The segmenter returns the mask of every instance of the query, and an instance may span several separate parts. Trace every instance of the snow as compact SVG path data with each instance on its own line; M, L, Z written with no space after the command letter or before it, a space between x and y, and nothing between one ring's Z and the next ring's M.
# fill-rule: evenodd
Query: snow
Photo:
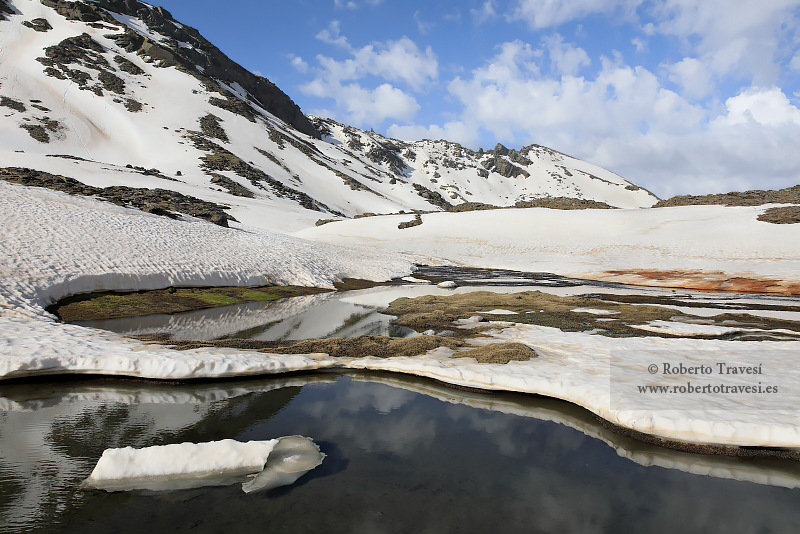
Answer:
M797 342L762 342L650 338L612 338L581 332L564 333L554 328L523 324L497 323L481 323L497 326L489 338L472 338L471 343L519 342L530 346L539 356L528 361L513 361L506 364L480 364L460 358L449 358L455 352L446 348L435 349L423 357L403 357L384 359L366 357L348 361L349 368L398 372L431 378L455 385L538 394L561 399L580 405L612 423L648 434L677 441L726 445L800 447L800 418L795 409L800 399L800 370L796 367ZM646 409L640 409L645 395L621 394L640 384L654 383L646 366L670 356L684 358L687 365L713 364L718 361L733 366L763 362L766 375L755 380L749 375L717 377L729 384L781 383L780 394L770 403L755 395L732 400L719 397L701 399L677 395L670 399L653 398ZM674 379L685 385L687 375L678 375ZM682 404L676 401L690 398Z
M651 321L644 325L631 325L631 327L643 330L661 333L666 333L683 336L700 335L717 335L734 332L742 331L742 328L727 327L715 325L695 324L671 321L656 320Z
M186 443L155 446L138 449L128 447L105 450L88 479L87 484L97 487L107 487L126 479L164 478L191 475L202 475L228 471L250 473L262 470L278 440L240 442L230 439L204 443Z
M308 438L300 436L290 436L280 438L270 454L265 468L252 479L242 485L242 490L246 493L265 491L282 486L291 485L303 475L321 464L325 457L316 444Z
M124 185L162 187L231 206L231 213L242 222L227 229L189 218L177 221L96 201L0 182L0 244L0 378L59 373L97 373L177 379L281 372L339 366L418 374L458 385L542 394L568 400L622 426L670 439L725 444L800 447L800 426L795 409L800 399L791 384L780 391L781 407L746 398L733 407L720 402L693 409L616 407L611 382L623 387L650 378L629 361L617 362L614 355L628 350L642 361L668 353L689 354L694 350L723 355L729 365L745 365L757 358L791 378L796 368L797 342L731 342L716 340L643 338L614 339L529 325L495 324L497 331L484 341L515 341L529 344L540 357L499 366L451 358L447 348L416 358L334 360L323 355L272 355L237 350L207 349L179 352L84 328L56 323L43 308L63 296L90 291L151 289L176 286L295 284L331 287L334 280L346 277L382 280L408 275L415 263L538 271L591 280L644 282L653 285L686 285L686 278L644 279L613 274L615 270L698 271L719 279L758 278L778 281L778 290L798 281L800 269L800 225L763 223L755 218L768 207L691 206L643 210L655 200L644 191L628 191L624 180L610 172L541 147L532 156L545 171L573 173L574 179L564 190L534 171L530 180L508 180L495 173L479 180L474 156L461 158L466 170L441 169L441 192L474 190L470 200L500 204L518 197L576 192L631 209L564 211L536 208L424 214L421 226L397 229L411 214L356 219L307 228L328 213L308 211L270 191L254 188L256 199L233 197L212 187L186 134L208 112L220 117L236 155L284 182L347 214L431 209L408 184L392 184L384 168L342 150L348 140L341 125L331 127L337 144L301 138L323 154L314 161L288 142L283 148L263 133L267 125L287 135L298 135L270 116L254 123L207 103L210 95L197 80L172 68L158 68L119 48L99 30L78 21L69 22L38 2L12 2L24 14L0 23L0 72L3 94L26 102L36 97L65 128L64 136L45 145L20 132L19 123L39 113L5 111L0 119L0 152L5 166L24 166L75 178L95 186ZM141 113L128 113L109 95L101 98L66 81L46 77L36 59L44 47L85 31L108 48L107 60L119 52L145 70L145 77L122 73L129 95L147 105ZM440 156L456 157L454 144L422 140L410 146L416 154L406 176L436 190L423 163ZM55 29L43 34L20 26L21 18L46 17ZM160 169L180 182L145 176L124 167L128 164ZM375 191L352 191L334 171L350 173ZM393 294L389 291L357 296L365 304L383 302ZM650 329L697 329L703 326L653 322ZM419 284L420 294L461 292ZM67 154L97 161L79 161L49 157L45 154ZM140 19L117 19L147 32ZM360 132L364 143L383 139ZM570 293L576 288L552 288L554 294ZM258 147L272 154L280 164L259 152Z
M695 270L706 273L705 278L724 280L754 277L777 281L779 287L800 283L800 250L795 245L800 239L800 224L774 225L755 219L766 207L685 206L671 208L567 211L537 208L425 214L421 225L399 230L394 217L347 220L296 232L297 236L341 245L369 243L373 247L426 257L431 265L446 263L531 272L551 272L572 278L626 282L615 272L622 269L687 272L686 276L633 279L633 283L679 287Z
M604 315L617 314L620 312L602 309L582 308L571 309L570 311L578 313L587 313L595 315Z
M154 379L192 379L271 374L331 367L337 362L323 354L295 355L264 354L253 351L208 348L180 351L143 343L116 334L43 320L32 320L25 318L0 317L0 379L59 374L102 374Z
M0 315L8 315L13 307L17 316L20 312L41 313L41 308L67 295L98 290L133 290L161 288L171 286L208 286L219 285L258 286L272 284L331 287L334 279L345 277L388 279L409 272L411 264L383 251L356 250L306 241L283 234L242 226L227 229L199 220L175 220L84 198L37 188L29 188L0 182L0 209L5 215L0 237L7 252L0 260L0 274L7 281L0 290Z
M143 489L162 491L216 485L226 485L241 481L243 475L253 474L252 479L242 484L242 490L246 493L268 490L277 487L292 484L304 474L321 464L325 456L311 439L300 436L289 436L270 440L241 442L230 439L201 443L185 443L146 447L139 449L131 447L106 449L103 453L85 484L91 487L108 491Z

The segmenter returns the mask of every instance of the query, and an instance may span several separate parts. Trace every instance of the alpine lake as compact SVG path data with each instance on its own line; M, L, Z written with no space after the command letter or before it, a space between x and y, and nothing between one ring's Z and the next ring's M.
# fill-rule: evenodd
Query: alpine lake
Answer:
M57 377L8 381L0 386L0 532L128 533L133 532L556 532L561 533L800 532L800 461L696 454L652 445L617 432L587 410L567 402L534 395L466 389L407 375L330 370L267 377L167 383L105 377ZM524 274L499 271L427 269L427 278L456 280L456 290L407 283L210 308L176 314L91 321L81 324L141 337L160 335L166 339L202 341L248 339L272 342L363 335L405 337L418 335L413 329L395 324L380 310L397 297L488 290L504 293L537 290L558 296L590 295L639 305L672 306L707 317L733 310L789 325L800 320L800 298L689 292L576 281L539 273ZM311 437L325 455L323 463L290 485L248 494L237 484L165 491L141 490L106 492L83 484L105 449L222 440L265 440L294 434Z

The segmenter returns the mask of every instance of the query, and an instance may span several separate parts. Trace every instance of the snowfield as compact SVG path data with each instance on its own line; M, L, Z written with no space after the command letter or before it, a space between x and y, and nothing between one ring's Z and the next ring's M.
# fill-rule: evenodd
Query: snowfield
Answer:
M682 241L696 256L682 255L691 266L736 267L767 276L799 265L791 244L798 242L794 225L777 226L756 222L757 208L662 209L642 212L652 223L620 234L622 222L640 214L617 210L567 212L533 209L425 216L423 226L395 232L398 216L330 224L303 232L304 237L321 236L338 245L236 225L228 230L199 220L174 220L51 191L0 183L0 206L5 218L0 234L3 247L0 270L3 279L0 325L0 377L61 373L93 373L176 379L273 373L338 366L409 373L467 386L543 394L574 402L619 425L673 440L730 445L767 445L800 448L800 422L794 410L764 404L756 397L741 399L736 408L714 403L688 409L637 409L613 404L611 376L621 387L643 378L642 365L635 361L620 366L612 357L618 350L641 354L642 363L665 353L716 352L730 364L751 364L755 353L766 367L791 377L796 364L798 342L735 342L686 339L638 338L615 339L536 326L493 323L497 329L483 342L514 341L530 345L539 356L529 361L497 365L452 358L444 348L416 358L334 360L324 355L272 355L232 349L173 350L128 339L114 334L55 322L43 309L54 300L73 293L105 289L148 289L179 285L259 285L271 282L329 286L337 276L382 279L409 274L413 265L405 251L428 254L439 263L450 255L461 264L559 271L566 256L616 269L635 264L636 258L657 257L676 266ZM651 239L639 255L631 242L614 256L589 247L589 241L603 235L610 241L646 235ZM737 239L720 240L714 249L707 234L686 232L705 218L712 218L710 234L722 237L726 222L738 230ZM550 216L553 230L570 216L572 232L561 230L548 243L538 226ZM796 406L800 396L788 386L779 398L785 407ZM365 235L333 239L335 227L360 229ZM479 217L480 223L448 225L445 221ZM435 286L418 285L419 292L448 292ZM555 252L552 243L561 236L565 240ZM417 230L406 242L402 233ZM537 263L525 263L525 257L537 257ZM762 230L756 239L755 226Z
M334 360L326 355L276 355L229 349L177 351L55 321L44 308L65 296L92 291L157 289L173 286L253 286L283 284L328 287L343 277L383 280L411 275L415 263L548 272L570 277L657 286L800 294L800 224L769 224L756 219L767 207L695 206L648 209L657 199L612 172L533 144L524 154L474 153L448 142L429 141L393 146L394 140L329 121L324 139L310 139L258 107L253 121L209 103L225 95L173 67L161 68L103 36L110 31L67 19L38 2L11 0L20 13L0 22L0 90L13 103L0 109L0 155L5 166L21 166L71 177L93 186L161 187L226 205L240 222L227 229L187 217L175 220L95 200L0 182L0 379L44 374L91 373L162 379L187 379L275 373L337 366L415 374L465 386L543 394L573 402L618 425L665 438L690 442L800 448L799 379L781 383L780 403L764 403L758 395L688 406L668 404L640 410L616 401L615 390L648 379L646 366L671 353L701 364L691 353L716 354L729 365L763 364L770 373L792 378L798 371L799 342L737 342L649 337L618 339L501 322L487 341L514 341L530 345L539 357L505 365L481 364L440 349L416 358ZM85 32L96 42L109 65L125 83L125 96L143 104L141 112L127 112L119 95L82 90L69 80L48 77L37 60L48 47ZM309 227L318 219L348 215L438 209L427 199L435 194L455 204L467 201L509 206L524 199L560 196L602 201L625 209L563 211L539 208L423 214L421 225L399 230L398 224L413 220L413 214L366 217ZM221 154L199 147L201 118L213 113L228 139L213 142L240 165L219 170L220 175L250 190L254 198L233 196L211 181L200 158ZM47 144L33 138L20 126L49 123L56 121ZM118 54L145 72L136 76L112 67ZM54 29L36 33L20 21L43 16ZM299 206L303 193L328 206L316 212ZM139 18L119 18L141 33L150 32ZM499 172L515 165L527 173L509 177ZM132 166L160 169L161 177L136 171ZM661 331L677 328L675 324L655 323L650 328ZM262 482L268 486L284 476L271 474ZM448 290L420 284L420 291Z
M551 272L574 278L666 287L696 287L700 289L725 289L721 287L697 287L696 283L735 280L768 280L775 285L760 290L800 294L800 224L777 225L758 221L757 216L770 206L732 207L711 205L648 209L583 210L579 212L539 208L492 210L457 213L431 213L422 215L422 225L398 230L398 223L412 219L410 215L342 221L296 232L297 236L339 245L367 243L383 249L426 256L429 264L449 262L459 265L533 272ZM646 276L650 273L660 274L667 271L670 276Z

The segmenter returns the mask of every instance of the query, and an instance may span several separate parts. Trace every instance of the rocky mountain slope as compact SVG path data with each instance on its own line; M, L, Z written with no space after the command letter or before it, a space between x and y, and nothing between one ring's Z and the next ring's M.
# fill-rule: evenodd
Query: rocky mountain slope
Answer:
M607 170L535 144L515 151L499 145L492 150L475 152L448 141L403 142L321 118L307 117L287 95L265 78L254 75L228 58L195 30L174 20L167 11L136 0L53 1L1 0L0 13L0 167L27 169L68 177L95 188L117 186L168 190L216 204L228 211L230 218L250 225L291 231L313 224L316 220L384 213L495 206L541 205L543 199L568 197L572 206L650 207L658 198Z

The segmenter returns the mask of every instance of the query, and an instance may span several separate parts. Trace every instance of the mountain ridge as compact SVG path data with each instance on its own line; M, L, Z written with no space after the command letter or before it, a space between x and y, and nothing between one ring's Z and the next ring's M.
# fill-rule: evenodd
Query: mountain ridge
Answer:
M370 213L446 210L458 205L479 204L503 207L550 198L569 198L627 208L649 207L658 200L654 195L611 172L540 145L530 145L514 151L499 144L493 149L474 151L445 140L400 141L320 117L307 116L278 86L236 64L193 29L174 20L168 11L136 0L55 1L27 2L11 1L0 48L4 60L0 66L0 136L5 142L4 167L20 167L71 177L94 187L127 186L168 189L203 200L231 206L231 219L258 226L277 224L289 230L304 227L325 216L348 217ZM144 176L138 168L154 171Z

